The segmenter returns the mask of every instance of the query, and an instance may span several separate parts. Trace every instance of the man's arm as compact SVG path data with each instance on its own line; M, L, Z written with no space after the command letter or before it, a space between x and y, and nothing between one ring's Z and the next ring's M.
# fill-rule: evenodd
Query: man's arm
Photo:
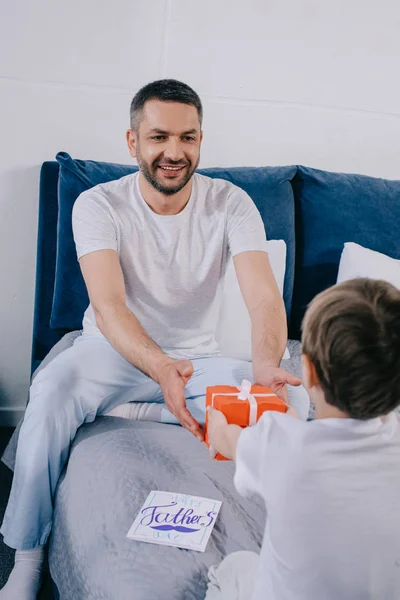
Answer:
M270 264L268 254L262 251L250 251L236 254L233 259L240 288L250 316L252 332L252 348L253 370L255 382L268 386L287 402L288 400L285 384L299 385L302 381L288 373L279 367L287 342L287 323L284 303L275 280Z
M126 306L126 297L124 280L117 252L110 250L101 250L84 255L79 262L99 329L119 353L131 363L154 380L158 381L159 374L162 369L170 360L148 335L135 316Z
M117 252L113 250L100 250L84 255L79 262L99 329L118 352L133 365L161 385L166 404L182 425L188 429L196 436L202 438L202 434L199 425L187 410L184 389L193 372L192 363L188 360L174 360L167 356L156 343L152 340L133 313L126 307L126 295L123 275Z
M252 351L254 375L266 366L278 367L282 358L287 342L287 325L285 307L272 271L267 252L244 252L237 255L233 259L240 288L251 319L252 333Z

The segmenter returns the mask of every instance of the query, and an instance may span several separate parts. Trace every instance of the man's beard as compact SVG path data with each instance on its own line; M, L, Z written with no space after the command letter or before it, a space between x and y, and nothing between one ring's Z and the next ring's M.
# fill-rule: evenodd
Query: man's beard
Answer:
M199 164L200 156L193 167L190 161L186 160L185 166L186 172L178 185L164 186L157 178L157 172L160 163L167 166L179 166L185 164L181 161L174 161L157 158L151 165L145 161L140 152L140 148L136 147L136 159L141 172L154 189L163 194L169 196L171 196L177 193L185 187L192 177Z

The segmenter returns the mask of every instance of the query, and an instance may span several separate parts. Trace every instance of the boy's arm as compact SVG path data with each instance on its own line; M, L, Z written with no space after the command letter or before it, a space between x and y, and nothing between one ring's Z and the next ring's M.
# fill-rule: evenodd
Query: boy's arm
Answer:
M236 460L237 447L239 438L243 430L240 426L232 424L228 424L226 418L223 413L211 407L208 407L208 434L210 445L210 449L213 459L216 453L219 453L231 460ZM285 414L298 419L300 418L295 408L290 406Z
M210 445L210 450L213 458L217 452L221 454L225 457L232 460L236 460L236 452L238 440L243 428L237 425L229 425L223 413L209 406L208 411L208 433Z
M234 480L236 489L241 495L246 497L255 494L263 495L265 491L265 482L275 463L274 457L285 447L280 438L281 426L276 428L277 436L272 433L275 420L274 413L265 413L255 426L242 429L236 425L229 425L224 415L213 408L208 408L208 433L212 455L217 451L227 458L231 458L236 461L236 468ZM289 415L288 426L292 417L299 418L294 408L290 407L286 414Z

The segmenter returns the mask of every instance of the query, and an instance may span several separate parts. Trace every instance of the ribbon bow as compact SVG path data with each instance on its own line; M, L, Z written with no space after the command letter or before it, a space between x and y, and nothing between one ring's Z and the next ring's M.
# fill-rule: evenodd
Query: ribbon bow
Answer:
M257 401L253 394L251 394L251 390L252 384L247 380L243 380L239 389L240 392L237 399L241 400L248 401L250 406L249 426L255 425L257 421L257 416L258 406Z

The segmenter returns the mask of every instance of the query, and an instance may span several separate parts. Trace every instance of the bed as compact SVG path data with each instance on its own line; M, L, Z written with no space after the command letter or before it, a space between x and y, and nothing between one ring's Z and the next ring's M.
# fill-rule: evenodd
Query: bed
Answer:
M131 421L112 417L100 417L93 423L80 428L72 446L68 464L61 477L57 490L54 509L54 524L49 546L49 565L56 599L68 600L202 600L206 594L208 568L222 559L228 553L238 550L260 550L265 516L259 499L245 500L238 495L233 485L234 465L229 462L211 461L206 447L182 428L172 425ZM80 332L77 328L51 325L53 302L56 292L55 276L60 252L58 243L61 233L59 208L60 162L48 162L43 165L41 173L36 292L32 360L32 377L59 353L71 345ZM151 489L156 489L208 497L224 502L211 539L204 553L132 541L125 536ZM283 366L300 376L300 343L292 340L289 344L291 358ZM18 427L2 459L13 469L19 428Z

